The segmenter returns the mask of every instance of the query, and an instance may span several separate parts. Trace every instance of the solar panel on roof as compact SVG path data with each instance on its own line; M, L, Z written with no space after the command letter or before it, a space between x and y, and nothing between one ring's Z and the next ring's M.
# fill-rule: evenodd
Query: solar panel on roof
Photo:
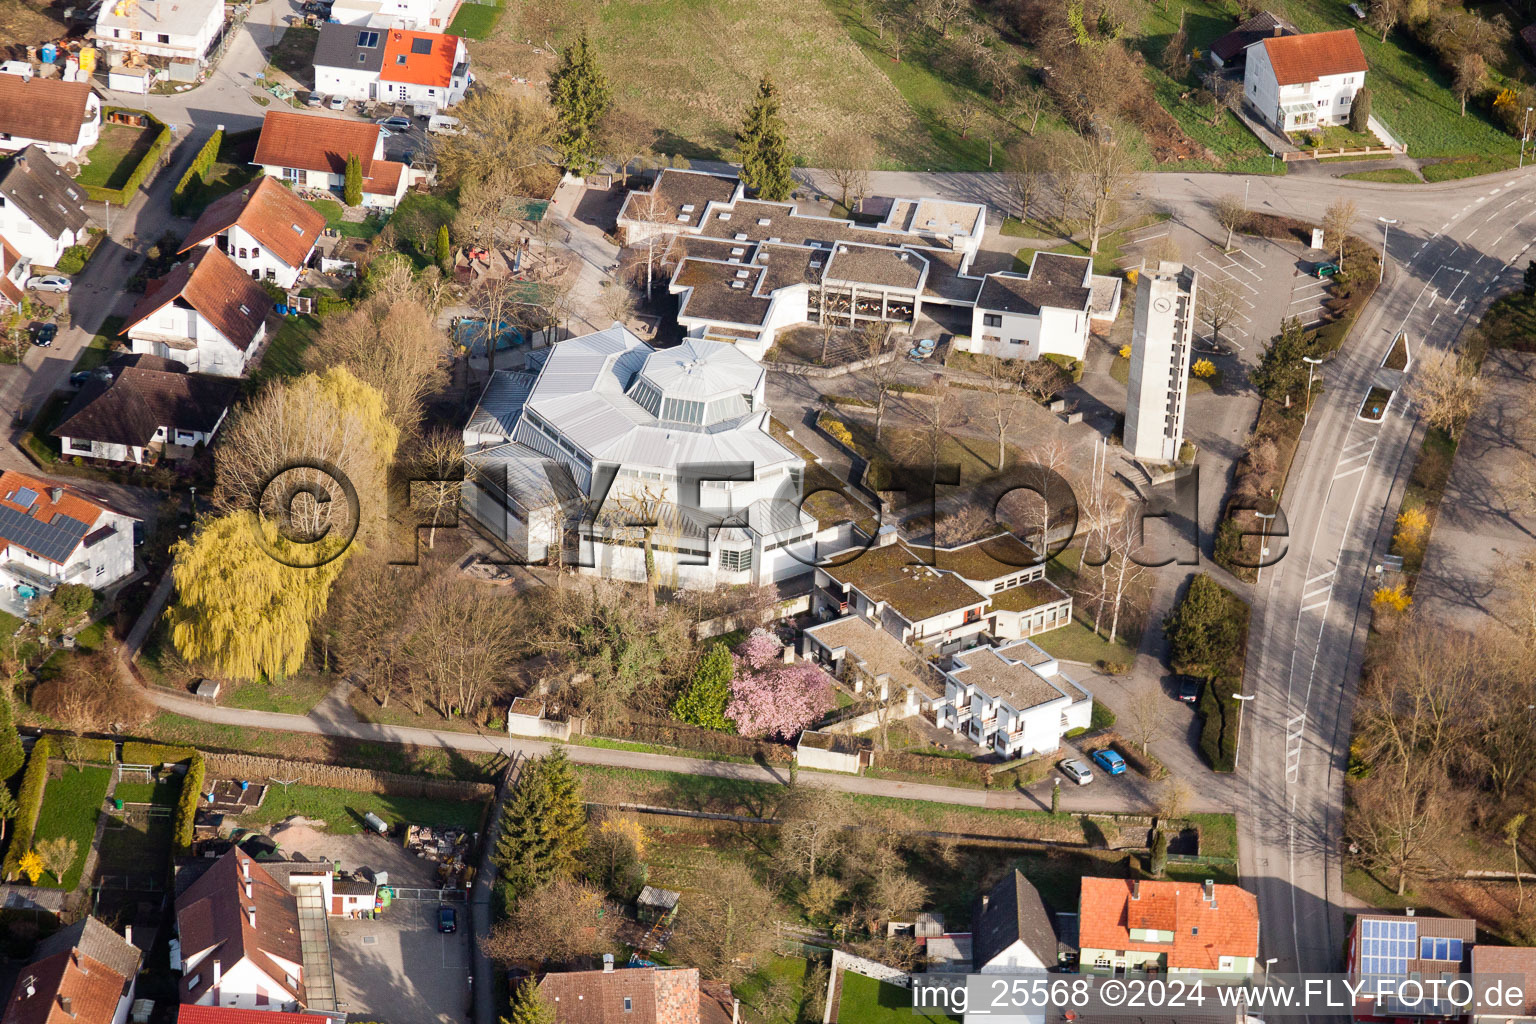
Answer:
M413 39L411 49L413 54L430 54L432 51L432 40L428 38L417 38Z
M51 561L62 564L75 549L88 530L88 525L63 514L55 515L50 523L44 523L27 514L0 504L0 537Z

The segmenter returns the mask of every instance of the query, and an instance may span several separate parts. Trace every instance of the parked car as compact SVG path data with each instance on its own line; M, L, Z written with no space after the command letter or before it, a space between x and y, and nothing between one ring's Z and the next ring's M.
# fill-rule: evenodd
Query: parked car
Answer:
M412 123L410 119L403 116L396 115L379 119L375 122L380 126L389 130L402 132L410 130Z
M439 906L437 929L441 933L450 934L457 931L456 913L455 908L445 905Z
M434 114L429 116L427 124L427 131L432 133L450 135L460 134L460 122L458 118L445 115Z
M328 104L330 109L334 111L340 111L344 109L345 105L345 98L338 94L331 97Z
M72 283L69 278L58 275L44 275L30 278L26 283L26 288L37 291L67 293L71 290Z
M1113 748L1107 747L1092 753L1092 760L1110 776L1120 775L1125 773L1127 766L1125 759Z
M1080 786L1090 784L1093 780L1093 774L1091 769L1081 761L1073 758L1069 758L1061 761L1058 766L1063 774Z
M308 96L306 102L309 107L318 108L323 106L323 97L316 91L311 91Z
M57 325L52 323L45 323L35 328L33 332L33 345L40 347L50 347L57 335Z
M1191 704L1197 704L1200 699L1205 681L1198 677L1185 675L1178 678L1176 695L1179 701Z
M1313 271L1315 277L1320 279L1333 276L1340 272L1340 268L1338 264L1331 262L1320 262L1314 266Z

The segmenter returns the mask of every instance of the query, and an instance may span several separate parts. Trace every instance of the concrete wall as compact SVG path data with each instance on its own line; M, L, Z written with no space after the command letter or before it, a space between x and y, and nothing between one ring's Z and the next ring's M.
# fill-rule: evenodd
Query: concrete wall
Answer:
M559 721L523 715L508 714L507 719L507 728L509 735L564 741L569 740L572 730L571 722Z

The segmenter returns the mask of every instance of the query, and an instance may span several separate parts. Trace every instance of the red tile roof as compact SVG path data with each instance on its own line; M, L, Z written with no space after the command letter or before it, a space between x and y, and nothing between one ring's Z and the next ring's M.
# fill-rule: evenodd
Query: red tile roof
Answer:
M117 1006L125 991L128 979L103 963L75 950L65 950L23 968L0 1021L4 1024L112 1024ZM67 998L70 1010L65 1011L63 1002ZM28 995L29 981L32 994Z
M244 272L227 255L212 247L204 247L174 268L169 274L153 283L130 315L121 332L124 336L136 325L170 302L180 298L213 324L231 343L242 350L250 346L272 305L272 300L263 287Z
M1524 1001L1521 1007L1507 1007L1488 1005L1479 1000L1478 1015L1486 1015L1504 1019L1536 1015L1536 948L1496 946L1477 944L1471 951L1471 974L1476 975L1515 975L1520 979L1512 984L1522 990ZM1479 989L1479 997L1487 994Z
M446 88L450 85L459 43L458 36L391 29L385 43L383 64L380 74L380 80Z
M342 175L349 155L357 154L364 178L373 173L374 155L379 139L379 126L363 122L283 111L270 111L265 116L253 162L258 165L299 168Z
M646 967L547 974L540 982L541 994L553 1006L558 1024L701 1024L701 989L698 969L691 968L659 969ZM704 995L705 1017L713 1021L718 1014L711 1013L718 1004L718 996Z
M29 80L15 74L0 74L0 131L16 138L71 144L77 143L86 115L87 101L92 89L88 82L64 82L60 80L34 77Z
M372 173L363 179L363 192L370 194L393 196L397 194L401 177L405 171L405 165L396 161L379 160L372 163Z
M108 509L86 498L66 485L10 470L0 471L0 505L29 514L33 518L45 523L51 522L55 515L65 515L87 525L93 525ZM21 488L31 489L38 497L29 507L20 505L9 498ZM60 496L55 500L52 492L56 489Z
M1166 952L1168 968L1217 970L1220 956L1257 957L1259 924L1256 897L1235 885L1215 885L1215 907L1205 899L1201 884L1191 882L1141 881L1138 899L1132 900L1132 883L1126 879L1083 878L1080 902L1080 947L1087 950ZM1173 932L1172 943L1133 941L1129 933L1132 928Z
M257 862L237 849L221 857L175 901L176 919L184 956L191 957L217 946L217 951L179 982L182 1002L195 1002L213 988L212 959L220 959L224 971L232 970L239 962L248 961L302 1005L306 1001L304 983L287 984L287 969L273 957L294 964L303 963L296 899ZM244 871L249 868L251 895L245 896ZM247 915L253 906L256 912L254 924Z
M206 208L193 227L180 251L184 252L214 236L225 232L236 224L257 239L272 254L290 267L299 267L307 256L326 224L325 217L312 207L302 201L273 176L262 176L255 182L216 200Z
M286 1024L316 1024L317 1016L276 1011L182 1004L179 1009L177 1024Z
M1262 43L1280 86L1310 83L1326 76L1367 72L1366 60L1353 28L1334 31L1265 38Z

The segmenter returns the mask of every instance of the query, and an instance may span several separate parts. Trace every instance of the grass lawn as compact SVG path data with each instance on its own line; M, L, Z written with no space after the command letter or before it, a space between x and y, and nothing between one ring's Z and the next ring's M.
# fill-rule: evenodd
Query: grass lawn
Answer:
M959 1020L956 1016L941 1013L935 1010L914 1011L911 990L850 972L845 970L841 976L841 994L837 1018L838 1024L912 1024L917 1021L935 1024Z
M1099 662L1117 662L1128 665L1134 662L1140 638L1128 637L1122 634L1117 643L1113 644L1093 632L1089 626L1080 620L1075 619L1067 625L1032 637L1033 642L1058 659L1093 665Z
M320 326L320 319L312 314L284 317L282 324L268 342L258 367L248 378L248 389L253 392L258 390L273 378L298 376L305 371L304 354L314 340Z
M112 189L121 188L129 179L161 129L154 125L144 128L127 125L104 123L100 129L100 140L87 154L89 163L82 168L76 179L82 185Z
M0 611L0 637L8 637L13 636L22 624L22 620L15 616L7 612Z
M483 40L491 34L501 17L503 9L503 3L499 1L494 3L466 2L462 4L447 30L447 34L460 36L475 40Z
M88 766L80 769L65 767L62 776L47 783L35 834L34 845L44 840L63 836L74 840L77 847L75 860L64 874L62 883L46 872L37 884L49 888L60 888L70 892L78 885L82 868L92 842L101 808L112 780L112 768Z
M457 206L448 198L426 193L410 192L404 197L390 220L398 239L409 247L408 254L418 270L436 262L436 242L439 226L451 224L457 212Z
M276 822L295 814L301 814L308 818L325 820L327 831L343 835L361 832L364 813L372 812L391 824L408 823L446 827L455 826L473 830L480 828L483 806L480 802L449 802L438 799L395 797L299 785L283 786L271 785L260 807L242 816L242 822L265 824Z
M306 86L312 86L314 82L314 57L320 29L300 26L292 26L285 29L268 57L269 62L279 70L288 74Z
M157 882L162 880L172 846L172 814L167 813L171 804L164 804L152 809L141 806L127 807L121 812L109 810L99 849L99 856L94 873L97 880L107 876L132 876L153 878ZM170 803L175 804L173 792Z
M321 199L306 201L326 218L327 226L343 236L364 240L371 239L379 233L385 221L370 216L362 221L348 221L343 218L345 208L340 201Z
M139 783L135 782L119 782L111 794L126 804L151 804L162 807L174 807L180 790L179 781L165 780L164 781Z
M328 678L307 673L275 683L252 681L237 684L220 696L220 703L229 707L262 711L303 715L308 713L331 690L332 682Z
M1117 269L1122 258L1123 231L1106 231L1101 234L1098 254L1093 256L1093 269L1095 274L1109 274ZM1051 249L1039 251L1078 256L1088 256L1089 252L1086 244L1074 240ZM1027 273L1036 250L1029 248L1021 248L1016 252L1012 270L1019 273Z
M804 990L806 977L812 965L806 958L787 956L774 956L755 972L733 987L733 994L742 1001L743 1006L751 1008L761 1014L763 1010L763 998L772 985L785 986L793 995L786 1019L804 1020L804 1004L807 994Z
M1460 179L1514 168L1518 161L1518 153L1504 152L1469 156L1422 165L1421 170L1425 181L1436 182Z
M260 133L260 128L224 134L214 162L207 171L205 180L194 186L187 198L185 215L196 218L211 201L255 180L261 173L260 168L251 164Z
M112 354L112 349L124 324L124 317L112 315L104 319L98 332L81 352L74 366L74 371L85 371L94 369L106 363Z
M1413 171L1406 168L1387 168L1375 170L1353 172L1342 175L1343 179L1369 181L1387 183L1416 184L1424 180Z

